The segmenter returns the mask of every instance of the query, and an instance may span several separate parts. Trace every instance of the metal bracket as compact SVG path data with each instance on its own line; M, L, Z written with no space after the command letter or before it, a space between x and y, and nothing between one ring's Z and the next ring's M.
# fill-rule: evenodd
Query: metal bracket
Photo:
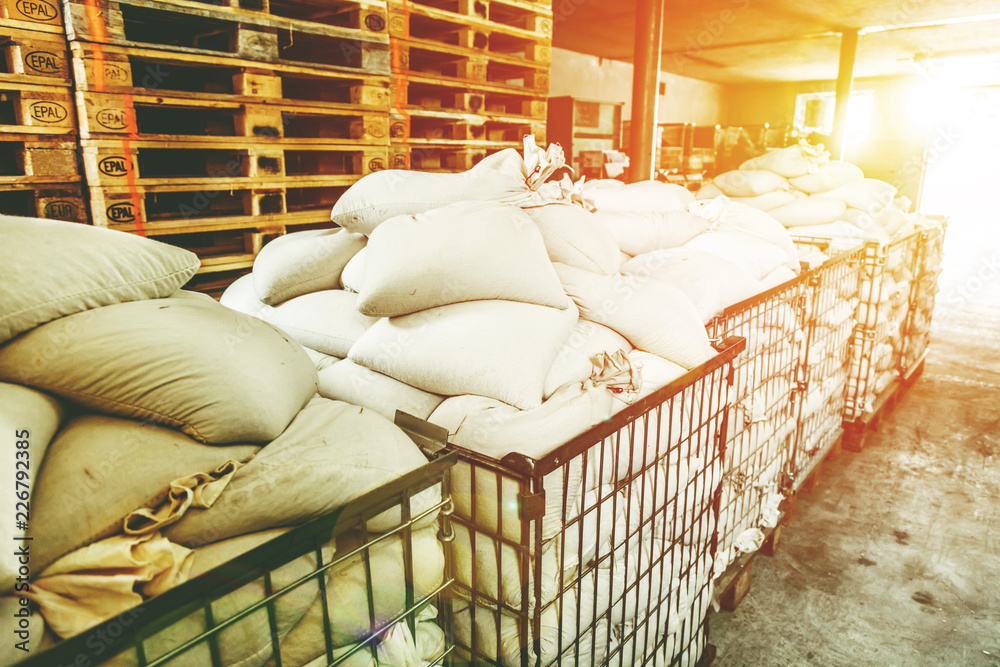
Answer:
M436 425L397 409L394 421L395 425L402 429L430 460L434 460L447 450L447 441L449 433L446 428Z
M518 498L518 514L520 520L525 521L539 520L545 515L545 491L543 490L536 494L531 494L519 493Z

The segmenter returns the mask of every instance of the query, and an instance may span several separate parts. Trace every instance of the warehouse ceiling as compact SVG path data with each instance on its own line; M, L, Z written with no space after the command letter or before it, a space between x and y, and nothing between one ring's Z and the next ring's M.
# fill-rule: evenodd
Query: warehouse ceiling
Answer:
M849 0L666 0L662 70L675 74L724 83L744 83L764 81L815 81L837 79L841 30L860 28L855 77L909 76L919 72L950 76L952 72L979 79L975 83L1000 83L1000 0L894 0L887 2ZM554 46L617 60L632 61L636 0L553 0Z

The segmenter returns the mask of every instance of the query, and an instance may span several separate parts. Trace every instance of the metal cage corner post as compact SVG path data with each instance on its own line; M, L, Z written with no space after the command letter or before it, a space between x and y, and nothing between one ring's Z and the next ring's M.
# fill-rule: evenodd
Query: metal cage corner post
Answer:
M805 284L806 334L797 372L796 445L790 472L791 490L797 492L816 467L833 449L843 434L842 422L847 398L851 356L851 343L856 327L856 314L862 282L862 267L867 249L863 246L830 254L828 261L804 273Z
M747 339L747 349L734 363L734 388L728 416L718 530L719 568L717 576L723 578L730 566L738 568L737 557L757 550L764 530L774 527L780 516L779 507L788 491L787 477L794 464L799 360L806 330L806 278L801 275L789 281L727 308L708 324L711 339L739 336Z
M597 665L694 664L707 648L706 614L711 603L719 488L722 478L722 451L733 362L746 343L731 338L716 357L667 386L618 410L613 416L538 460L513 453L499 460L459 448L460 461L454 470L455 526L456 655L459 663L535 667L557 664Z
M901 384L910 377L923 360L929 339L930 319L933 308L946 223L942 222L883 245L872 242L867 244L863 267L863 281L857 315L858 324L853 338L852 372L845 415L845 423L854 431L862 430L896 394ZM917 321L918 313L922 313L922 321Z

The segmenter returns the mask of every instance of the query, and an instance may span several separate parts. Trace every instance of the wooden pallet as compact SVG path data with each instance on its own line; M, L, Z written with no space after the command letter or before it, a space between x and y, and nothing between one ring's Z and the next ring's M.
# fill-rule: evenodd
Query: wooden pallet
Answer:
M869 440L873 433L879 429L884 419L890 415L903 395L922 374L925 366L927 350L925 350L921 358L895 380L876 398L872 411L852 421L845 421L843 425L844 431L843 448L858 453L868 446Z
M755 558L760 554L773 557L779 547L786 516L782 514L775 526L764 531L765 537L762 547L754 552L741 554L726 570L716 583L719 599L719 603L722 609L728 611L735 611L749 592L752 580L752 565Z
M17 29L30 30L53 34L64 34L63 18L59 0L0 0L0 34L4 33L9 29Z
M552 18L550 13L525 13L510 21L516 25L509 25L481 16L475 9L477 2L458 3L470 9L461 13L405 0L389 0L389 36L401 39L422 39L448 45L479 49L498 54L504 53L525 55L538 45L550 46L552 37Z
M365 28L346 28L274 18L251 20L236 16L231 8L218 9L195 2L183 3L179 0L89 0L67 0L67 35L70 40L133 47L146 47L177 53L197 54L224 59L228 58L245 59L253 62L297 65L334 71L385 74L389 72L389 38L383 33L374 33Z
M310 24L320 27L324 26L366 31L376 36L386 32L387 12L384 2L368 0L181 0L159 0L160 4L174 6L177 11L216 17L225 17L243 22L283 29Z
M75 134L76 122L72 95L68 88L23 84L3 83L0 87L0 133L32 134L53 137L69 137Z
M276 142L255 142L236 138L212 143L175 141L167 142L140 139L128 141L108 140L81 140L84 171L89 185L116 188L129 184L144 186L149 192L168 187L189 189L193 186L206 185L219 188L219 183L236 188L284 187L291 178L300 187L338 187L351 185L363 176L386 168L388 162L387 147L369 146L349 142L333 143L326 141L310 143Z
M490 85L486 83L463 82L420 75L403 77L393 80L390 87L392 105L395 110L413 114L414 110L437 111L449 111L467 114L494 115L523 118L529 120L545 122L547 110L547 98L522 88Z
M279 64L265 66L252 60L233 59L141 48L105 46L74 42L70 46L77 91L114 93L215 102L270 104L352 110L387 110L389 106L388 77L354 72L338 72L313 68Z
M507 146L497 145L489 147L470 148L463 146L438 146L432 145L416 146L394 145L390 147L389 164L390 169L406 169L431 172L454 173L466 171L472 168L486 157L506 148L520 148L520 144Z
M80 122L80 137L90 139L132 136L163 141L207 142L228 138L309 140L314 139L336 142L350 142L357 145L388 145L389 121L387 112L335 106L301 106L278 100L257 99L254 104L224 100L180 98L152 95L76 92L76 101Z
M552 18L553 13L550 1L519 0L408 0L409 7L419 6L447 11L465 16L487 20L493 23L515 27L522 27L529 24L532 17Z
M54 183L18 183L8 184L0 183L0 214L45 218L84 223L87 223L87 210L82 195L82 187L78 184Z
M494 85L510 86L533 91L540 95L546 95L549 88L549 60L551 56L549 48L531 50L531 58L523 58L470 48L444 45L424 40L394 40L392 44L392 70L394 74L433 76L439 78L448 78L467 83L488 83ZM538 62L533 58L545 58Z
M190 250L199 256L201 263L197 274L215 274L247 270L251 269L256 256L267 242L285 233L283 225L272 225L261 229L253 226L247 228L203 233L169 235L161 237L151 236L157 240Z
M60 139L55 140L31 134L1 134L0 139L0 184L69 183L80 181L80 170L78 166L78 155L76 142Z
M47 85L70 86L70 69L67 48L64 36L33 30L23 30L0 25L0 62L5 64L0 74L0 85L11 83L21 85Z
M512 144L521 145L525 134L535 134L537 144L545 145L545 123L522 118L493 115L466 114L428 110L408 110L404 113L396 112L391 116L390 135L393 144L424 145L431 144L442 146L453 144L476 148L483 147L490 148L502 143L505 147Z
M281 229L285 226L328 222L332 206L347 188L344 177L334 177L325 183L318 178L308 183L289 178L284 184L272 183L259 187L230 185L225 179L199 185L182 185L98 187L90 187L90 213L94 225L151 235L167 235L253 228L264 230Z

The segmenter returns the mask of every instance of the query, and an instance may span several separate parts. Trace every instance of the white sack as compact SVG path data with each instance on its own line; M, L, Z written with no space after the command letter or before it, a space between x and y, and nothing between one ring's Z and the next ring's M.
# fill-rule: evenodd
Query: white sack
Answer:
M37 477L31 524L33 569L39 571L56 559L71 551L121 531L125 516L139 508L156 505L162 500L171 482L197 473L211 472L229 461L243 462L250 460L260 448L252 445L212 446L199 443L179 432L150 424L101 415L88 415L75 418L61 429L49 447L44 465Z
M302 347L312 362L318 373L325 369L342 360L342 358L329 355L312 349L307 347Z
M394 421L396 411L400 410L416 417L426 420L438 405L444 400L443 396L429 393L385 375L375 372L348 359L344 359L318 372L319 382L319 394L326 398L342 401L367 408L375 411L389 419Z
M798 272L799 268L798 256L791 236L786 228L768 213L747 205L735 202L725 197L721 197L714 200L697 202L688 209L711 223L710 229L718 231L737 231L755 236L781 248L786 254L785 264L794 271Z
M226 628L217 635L222 664L249 667L264 665L272 656L271 631L267 610L262 608ZM188 578L196 577L282 534L286 530L270 530L230 539L194 550ZM144 643L147 658L161 655L182 645L193 637L208 630L202 614L193 614L147 638ZM318 594L316 587L308 585L299 587L278 598L274 605L279 642L286 636ZM262 600L267 595L261 578L213 602L214 621L218 623ZM272 576L274 588L284 587L315 570L317 563L315 553L309 553L274 570ZM178 667L200 667L212 661L208 643L204 641L169 662ZM126 651L101 664L105 667L135 667L134 651ZM333 550L324 546L324 559L328 558Z
M771 192L751 197L733 197L732 200L738 203L750 206L765 211L769 211L793 202L799 198L789 190L776 190Z
M711 254L688 248L673 248L639 255L622 267L622 273L634 275L639 279L651 277L670 283L686 294L694 305L704 323L709 321L727 307L763 291L763 285L736 264Z
M796 273L783 264L760 280L763 290L764 291L793 280L797 277Z
M353 345L378 319L358 312L358 295L344 290L328 289L294 297L261 312L260 318L279 328L301 345L331 356L345 358Z
M857 226L845 220L839 220L834 222L822 225L798 226L793 229L794 237L811 237L835 240L839 240L842 247L847 248L868 239L888 242L889 236L877 230L863 230Z
M420 667L438 663L443 656L446 647L445 634L436 622L437 612L434 606L428 604L420 609L415 615L415 633L411 633L405 620L401 620L380 634L379 640L373 643L365 642L364 648L356 648L363 642L332 649L332 658L339 667ZM300 665L298 655L303 654L303 641L308 642L310 638L300 641L302 635L295 633L288 636L282 646L283 665ZM324 645L316 658L306 663L303 667L325 667L329 664ZM297 657L292 660L285 658L285 654ZM274 667L273 661L264 667ZM374 647L375 657L371 656Z
M726 195L733 197L754 197L782 189L787 189L788 185L786 179L771 171L759 169L739 169L720 174L713 179L713 183Z
M364 275L366 255L366 249L362 249L350 260L344 268L341 274L340 286L344 289L356 293L360 293Z
M598 217L580 206L565 204L549 204L524 209L538 227L541 232L550 260L599 273L615 273L619 264L619 248L615 238Z
M820 165L815 172L791 178L790 183L797 189L810 194L816 194L829 191L852 181L861 181L864 177L862 170L853 164L848 162L837 160L831 160Z
M891 237L906 225L908 221L908 216L891 203L880 211L873 213L853 208L847 208L842 218L864 231L868 231L878 234L883 234Z
M499 459L512 451L535 458L540 458L571 439L610 417L612 403L611 394L605 387L584 383L564 385L538 407L527 410L520 410L497 400L474 395L456 396L445 400L430 416L429 421L448 429L450 443Z
M615 188L584 190L584 198L593 204L599 212L662 211L683 211L695 199L694 194L682 186L650 180L630 184Z
M737 266L756 280L760 280L779 266L786 263L787 253L781 248L756 236L740 232L719 231L703 233L682 246L687 249L699 250L726 260Z
M500 299L565 309L568 303L551 265L542 234L529 216L519 208L491 202L462 202L421 214L395 217L385 221L371 235L366 251L364 275L357 304L358 311L367 315L393 317L441 306L475 300Z
M620 351L627 353L632 350L631 344L617 332L605 326L583 319L579 319L555 359L545 379L543 393L543 397L547 399L562 386L572 383L582 383L590 378L595 371L594 356L606 352L611 356Z
M826 224L838 220L844 213L847 205L838 199L819 197L806 197L769 211L770 215L787 227L793 227L803 225L817 225Z
M826 192L821 193L816 196L838 199L844 202L850 207L874 213L880 211L892 202L897 192L897 188L890 184L876 179L866 178L859 181L852 181Z
M490 602L497 601L519 610L522 604L521 587L521 562L518 551L508 544L496 541L491 535L476 531L474 551L470 529L459 523L454 523L455 539L451 544L454 575L457 581L470 588L474 588L478 595L486 596ZM541 605L547 604L557 597L561 580L559 568L562 558L559 552L559 540L551 540L543 549L541 555L541 567L536 567L537 557L530 558L527 575L528 583L528 609L531 614L537 606L534 591L536 571L541 573L538 578L541 589ZM568 570L562 579L566 581L571 575Z
M452 497L457 515L465 518L488 533L501 536L505 539L521 542L521 522L518 516L520 485L512 477L499 474L493 469L460 460L452 469ZM578 507L577 501L582 491L582 460L578 458L544 476L542 486L549 491L545 496L545 510L541 520L543 543L561 533L564 527L564 522L573 519L572 515L564 516L564 511ZM534 544L532 552L540 545Z
M165 297L174 293L194 275L200 264L198 257L188 250L128 233L78 223L0 215L0 263L6 276L0 283L0 343L46 322L86 310L124 302Z
M405 533L401 533L372 544L374 536L369 534L367 548L330 568L326 574L326 590L333 647L348 646L368 637L406 610L407 581L404 566L404 549ZM437 525L412 531L412 592L417 600L429 595L442 585L444 577L444 554L441 542L437 538ZM325 652L322 601L317 599L288 636L282 647L283 664L300 665ZM357 530L339 535L336 541L336 559L362 547L366 544ZM369 594L373 603L375 629L371 625L369 614ZM302 586L318 593L317 583L310 582ZM366 574L366 554L372 577Z
M349 358L354 362L429 392L448 396L474 394L490 397L524 409L541 405L545 376L579 316L576 308L559 309L517 302L492 300L460 303L426 310L410 315L380 320L359 339L350 352Z
M786 178L800 177L817 171L823 163L828 161L829 153L818 147L800 143L786 147L770 149L764 154L748 161L740 166L740 170L755 169L769 170Z
M460 173L431 173L403 170L384 170L367 175L353 185L338 199L331 212L331 221L349 231L369 234L381 223L390 218L401 215L415 215L458 202L473 201L493 201L517 206L531 203L536 199L529 184L532 174L528 172L524 161L515 149L506 149L485 158L470 170Z
M404 432L377 413L344 403L316 397L302 410L280 437L271 442L246 465L239 469L229 485L210 509L189 511L181 520L165 530L164 534L174 542L190 546L275 527L295 525L340 507L368 491L393 481L426 463L426 458ZM370 530L385 530L399 523L399 511L392 509L367 522ZM436 502L436 486L413 499L413 514L419 513Z
M695 196L697 200L710 200L725 194L710 180L704 182L697 191Z
M602 276L563 265L556 264L556 269L566 291L579 307L581 317L603 324L623 335L636 348L659 355L687 368L692 368L706 361L714 355L698 311L684 293L667 283L654 279L641 280L622 274Z
M0 383L0 453L3 463L2 468L7 490L0 501L0 510L7 519L0 524L0 541L8 547L0 551L0 595L12 591L21 565L16 551L19 544L16 540L25 534L25 530L15 530L17 521L22 519L27 523L31 518L32 502L37 511L37 504L34 500L34 492L49 445L59 428L64 415L64 408L58 400L46 394L21 385ZM29 546L32 554L45 545ZM34 569L30 562L27 569ZM24 517L17 516L23 510Z
M242 276L229 285L218 300L222 305L252 317L259 317L262 312L269 307L259 299L254 287L254 278L252 274Z
M629 255L634 256L660 249L680 246L698 234L708 229L709 223L703 218L685 211L605 212L599 212L593 215L610 230L620 248Z
M342 270L351 258L365 246L366 238L362 235L338 229L325 229L295 232L281 236L264 245L255 259L252 273L255 290L263 304L276 305L288 299L313 292L338 288Z
M0 378L38 387L66 397L95 410L177 427L198 440L218 444L237 442L267 442L277 437L316 391L316 370L300 345L269 324L224 307L205 295L186 295L182 292L174 297L117 304L78 313L38 327L0 348Z
M571 588L556 602L540 613L541 636L539 640L542 655L536 657L533 649L534 641L529 623L529 636L521 637L520 622L516 618L481 607L457 607L455 615L456 635L462 644L474 647L479 654L488 656L504 667L517 667L521 665L521 645L528 648L529 664L535 664L539 658L541 665L566 664L577 664L577 654L580 654L579 664L590 664L592 655L596 657L595 664L601 664L606 653L611 630L605 620L599 620L596 629L584 633L577 644L577 602L575 589ZM598 615L605 613L607 606L598 604ZM581 629L590 624L582 616L580 622ZM593 613L581 609L581 614ZM500 655L496 655L499 641ZM470 617L475 614L475 623Z

